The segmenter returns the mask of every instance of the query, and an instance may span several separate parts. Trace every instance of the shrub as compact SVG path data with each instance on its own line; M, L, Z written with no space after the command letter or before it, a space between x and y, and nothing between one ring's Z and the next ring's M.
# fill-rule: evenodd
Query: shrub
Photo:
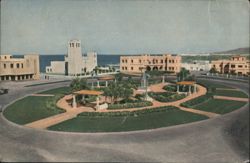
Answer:
M146 101L137 101L139 102L135 102L120 104L110 104L108 107L108 109L112 110L117 109L122 109L137 108L149 106L152 106L152 102Z
M132 111L128 111L112 112L84 112L79 114L78 116L82 116L97 117L106 117L123 116L136 116L150 113L157 112L166 112L174 110L180 110L176 107L172 106L165 106L163 107L159 107L147 109Z
M174 85L167 85L162 88L165 89L167 91L172 92L176 92L177 90L176 86Z
M184 94L179 94L172 92L164 92L158 93L150 92L149 95L150 96L156 100L162 102L170 102L179 100L187 96Z

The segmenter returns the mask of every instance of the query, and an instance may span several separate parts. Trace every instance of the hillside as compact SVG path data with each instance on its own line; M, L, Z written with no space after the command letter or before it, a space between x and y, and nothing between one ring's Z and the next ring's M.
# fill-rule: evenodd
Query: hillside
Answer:
M210 53L211 54L250 54L250 48L248 47L244 48L240 48L232 50L218 52Z

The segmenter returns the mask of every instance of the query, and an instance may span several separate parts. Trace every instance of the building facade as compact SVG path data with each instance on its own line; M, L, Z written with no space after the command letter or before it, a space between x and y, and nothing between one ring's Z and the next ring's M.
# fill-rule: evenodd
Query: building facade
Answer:
M143 69L148 71L155 70L163 71L167 71L171 72L176 73L180 72L181 66L181 56L175 55L166 54L162 55L152 55L144 54L146 55L130 56L121 56L120 59L120 70L121 72L130 73L141 73Z
M81 42L80 40L70 40L68 43L68 52L66 56L64 61L52 61L50 66L47 66L46 69L46 73L57 74L69 75L74 76L81 75L87 72L91 72L97 65L97 53L95 52L88 52L87 55L82 55Z
M20 80L26 80L35 79L35 80L40 78L39 60L39 56L38 54L34 54L24 55L24 57L22 58L13 58L13 56L8 54L6 55L0 55L0 79L1 81L8 80L13 80L11 81Z
M182 62L181 67L186 69L190 71L209 71L211 68L211 63L209 61L205 60L196 60L190 63L183 63Z
M231 74L246 75L250 75L249 72L249 66L250 62L249 61L246 57L238 55L234 55L236 56L232 56L230 60L220 60L212 61L212 68L213 68L220 73L227 74L227 73Z

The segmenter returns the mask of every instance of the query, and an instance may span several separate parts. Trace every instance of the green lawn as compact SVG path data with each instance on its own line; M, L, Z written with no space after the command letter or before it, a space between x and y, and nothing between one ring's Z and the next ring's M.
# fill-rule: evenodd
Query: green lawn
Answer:
M55 94L53 95L60 94L66 94L70 93L71 89L70 87L60 87L58 88L52 89L45 91L39 92L39 94Z
M240 108L246 104L246 102L234 101L226 100L216 99L212 99L212 98L208 100L192 107L192 108L205 111L212 112L220 114L224 114L235 110Z
M200 115L187 112L175 108L173 109L165 109L165 111L151 112L141 114L122 116L84 116L78 116L75 118L50 127L49 130L63 131L76 132L112 132L127 131L140 130L157 128L170 126L175 125L197 121L207 119L207 117Z
M222 88L228 88L232 89L233 88L222 84L214 83L213 81L201 80L197 80L197 83L204 86L209 89Z
M29 96L17 101L9 106L4 110L3 115L9 120L18 124L24 124L32 122L41 119L58 114L63 112L65 111L61 109L56 107L56 103L58 99L62 97L65 92L66 94L69 88L70 87L60 87L62 88L58 88L47 91L42 92L42 93L55 94L55 96L53 97L47 97Z
M237 90L215 90L214 95L225 96L233 97L246 98L248 97L247 94L244 93L244 92Z

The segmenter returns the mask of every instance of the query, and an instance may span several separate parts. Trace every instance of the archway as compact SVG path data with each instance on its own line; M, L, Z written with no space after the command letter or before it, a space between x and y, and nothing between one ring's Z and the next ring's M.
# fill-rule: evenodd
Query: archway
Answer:
M154 65L153 70L158 70L158 68L159 67L155 66Z
M151 67L149 66L147 66L146 69L147 71L151 71Z

